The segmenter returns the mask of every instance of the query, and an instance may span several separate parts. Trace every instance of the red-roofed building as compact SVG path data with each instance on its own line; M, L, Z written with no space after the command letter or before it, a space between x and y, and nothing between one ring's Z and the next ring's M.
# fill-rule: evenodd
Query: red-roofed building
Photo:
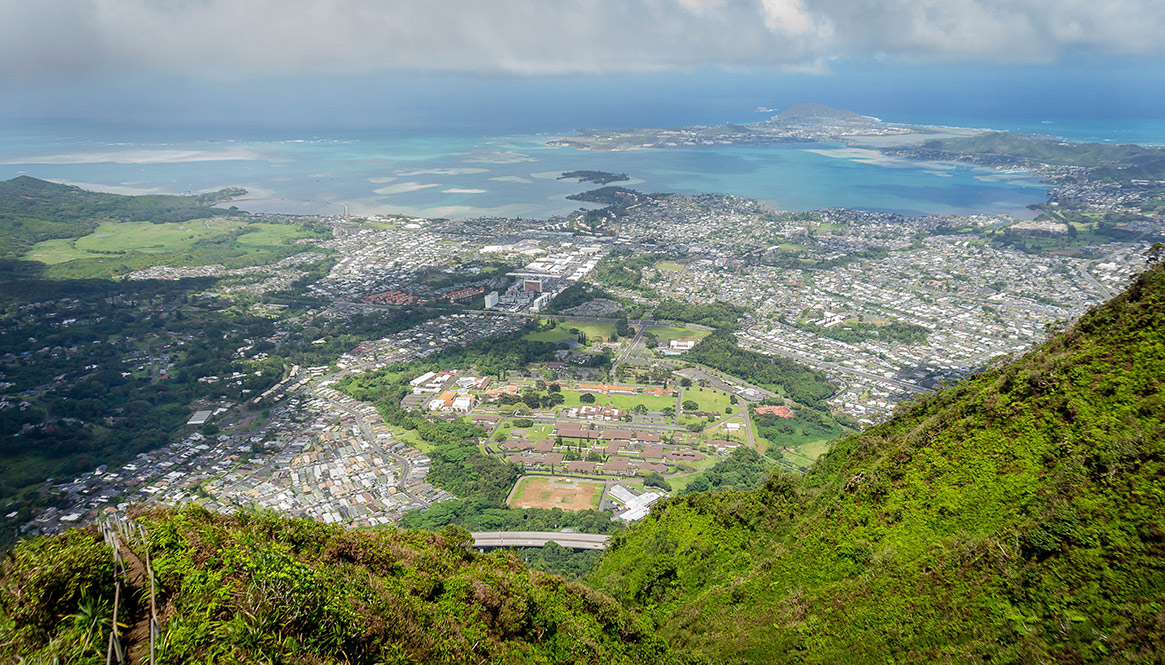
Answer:
M771 406L759 406L755 408L755 413L762 415L774 415L783 418L791 418L795 417L793 412L786 407L781 405Z
M632 395L636 394L636 388L629 386L623 386L607 384L595 384L585 385L579 385L578 390L582 392L613 394Z
M606 472L623 473L628 471L630 467L630 459L622 456L613 456L603 466L603 471Z

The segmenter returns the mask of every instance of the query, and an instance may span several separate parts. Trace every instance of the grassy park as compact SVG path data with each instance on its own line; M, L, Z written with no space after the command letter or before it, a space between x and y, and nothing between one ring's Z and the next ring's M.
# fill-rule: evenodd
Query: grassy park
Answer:
M561 321L552 329L529 333L523 338L532 341L541 341L555 343L566 339L577 338L577 334L569 331L574 329L585 334L590 341L597 341L601 338L612 338L615 334L615 323L603 322L568 321Z

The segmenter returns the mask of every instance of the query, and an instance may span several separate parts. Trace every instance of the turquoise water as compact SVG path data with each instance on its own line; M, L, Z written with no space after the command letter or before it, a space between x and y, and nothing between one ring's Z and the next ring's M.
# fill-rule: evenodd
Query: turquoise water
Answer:
M412 136L373 133L274 139L266 136L215 140L192 135L179 140L67 128L50 131L12 130L0 133L0 179L23 174L107 191L180 193L240 185L251 192L240 208L266 212L340 213L344 204L355 214L383 212L459 218L483 216L545 217L569 212L581 206L565 198L594 186L556 178L561 172L582 169L625 172L634 179L624 185L651 192L724 192L760 199L786 211L844 207L922 214L995 213L1026 214L1025 205L1044 200L1045 188L1031 177L966 167L893 160L831 144L818 144L596 152L545 146L546 136L484 137L464 136Z

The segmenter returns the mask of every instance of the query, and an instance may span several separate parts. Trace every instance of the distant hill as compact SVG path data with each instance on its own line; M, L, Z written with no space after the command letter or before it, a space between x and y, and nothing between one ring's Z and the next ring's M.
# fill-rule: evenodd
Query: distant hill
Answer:
M20 176L0 183L0 259L12 259L20 257L33 245L44 240L59 238L78 238L93 232L101 220L126 221L175 222L234 213L212 207L216 203L246 193L240 188L230 188L211 193L185 196L167 195L130 196L86 191L80 188L46 181L27 176Z
M838 109L817 103L798 103L791 106L770 120L770 122L779 123L814 121L870 122L872 118L847 110Z
M838 441L803 479L774 478L756 492L690 495L657 504L644 522L615 539L590 581L654 621L673 648L719 663L858 662L1164 662L1165 651L1165 400L1165 266L1159 265L1142 275L1123 295L1085 315L1077 325L1018 360L900 408L892 421Z
M1094 178L1126 182L1132 179L1165 180L1165 147L1065 142L1049 137L1015 134L1004 132L990 132L972 137L929 141L913 147L889 148L884 151L931 161L967 161L996 166L1008 166L1021 165L1033 167L1045 164L1053 166L1076 166L1088 168Z

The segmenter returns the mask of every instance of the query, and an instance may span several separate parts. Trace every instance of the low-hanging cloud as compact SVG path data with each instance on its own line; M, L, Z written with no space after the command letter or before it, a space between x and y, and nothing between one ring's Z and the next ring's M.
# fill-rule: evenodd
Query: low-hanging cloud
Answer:
M778 66L800 71L818 71L832 58L877 56L920 62L1047 63L1075 50L1113 54L1158 54L1164 49L1165 5L1158 0L745 0L579 0L556 2L527 0L169 0L0 0L0 78L81 77L96 74L174 74L234 78L285 73L470 72L531 75L630 73L683 70L698 67Z

